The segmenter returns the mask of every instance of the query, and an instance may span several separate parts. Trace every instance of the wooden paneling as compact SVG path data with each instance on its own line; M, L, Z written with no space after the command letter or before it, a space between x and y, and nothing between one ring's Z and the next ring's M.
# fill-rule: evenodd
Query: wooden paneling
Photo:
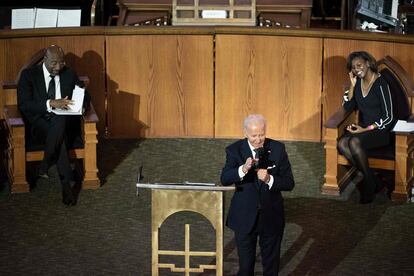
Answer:
M324 95L323 106L324 122L341 106L343 93L343 85L349 81L348 73L346 69L346 59L349 54L354 51L367 51L373 55L377 60L387 55L389 55L395 59L408 73L414 80L414 57L412 54L414 51L414 44L405 44L390 42L367 41L359 40L329 39L325 39L324 46L323 94Z
M321 139L321 125L341 104L343 82L347 81L345 58L353 50L368 50L378 59L389 53L414 77L414 36L409 36L360 32L302 29L248 28L218 26L184 28L174 27L156 28L96 27L35 29L31 30L0 30L0 80L14 79L19 69L35 51L51 44L59 44L66 50L69 65L75 68L79 75L88 75L91 81L89 88L100 120L98 127L100 135L104 133L105 120L108 116L110 137L240 137L242 133L242 119L249 113L262 113L269 118L268 136L280 139L317 141ZM105 99L106 85L110 91Z
M0 83L3 79L4 80L6 72L6 66L4 66L6 61L5 56L5 40L1 40L0 38ZM3 111L4 101L4 95L1 84L0 86L0 122L1 124L1 120L4 119Z
M2 79L7 80L14 80L20 69L30 58L34 53L41 49L53 44L57 44L63 48L66 54L65 58L68 65L75 69L78 75L85 75L89 77L90 81L88 89L91 95L93 103L100 120L98 127L100 134L104 134L105 126L105 84L104 39L104 35L98 35L94 36L63 36L20 38L12 38L5 40L1 40L4 44L6 54L4 64L8 64L4 68L5 72Z
M213 37L198 35L137 35L133 36L107 36L107 80L109 92L108 105L108 128L110 137L213 137L214 133L213 122L214 111L213 104Z
M294 27L308 28L310 24L311 11L312 7L312 0L256 0L256 14L260 19L260 17L280 23L283 27L287 26Z
M321 104L320 100L322 88L322 40L315 38L278 37L266 36L237 35L216 35L215 113L215 131L216 137L240 137L242 133L242 122L245 116L251 113L262 113L268 120L268 126L267 133L269 137L286 140L306 140L319 141L321 137Z

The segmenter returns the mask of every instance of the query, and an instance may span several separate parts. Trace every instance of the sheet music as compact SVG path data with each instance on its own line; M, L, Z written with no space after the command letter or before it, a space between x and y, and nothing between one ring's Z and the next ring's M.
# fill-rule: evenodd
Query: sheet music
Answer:
M12 9L12 16L11 29L17 29L32 28L34 27L35 9L36 8L28 8L26 9Z
M57 22L58 10L56 9L47 9L37 8L36 11L34 28L42 28L55 27L57 26Z
M81 23L81 10L79 9L72 10L68 10L64 9L66 10L59 10L58 12L57 27L79 27Z
M397 132L414 132L414 122L408 122L404 120L398 120L392 131Z
M75 86L75 88L73 91L72 97L72 101L74 101L73 105L70 106L70 110L57 109L53 109L52 112L58 115L82 115L82 111L83 105L84 95L85 91L84 88L80 88L79 86Z

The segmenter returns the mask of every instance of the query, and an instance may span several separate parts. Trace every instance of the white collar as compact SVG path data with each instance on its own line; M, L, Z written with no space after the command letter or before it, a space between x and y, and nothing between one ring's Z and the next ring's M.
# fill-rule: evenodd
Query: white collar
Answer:
M43 61L42 67L44 76L48 78L50 77L50 74L46 67L44 62Z
M51 74L47 69L44 62L43 62L42 66L43 72L45 79L46 80L50 80L51 78ZM59 78L59 74L55 76L55 80L57 81L61 78Z
M252 153L253 152L254 152L255 149L251 144L247 138L248 145Z

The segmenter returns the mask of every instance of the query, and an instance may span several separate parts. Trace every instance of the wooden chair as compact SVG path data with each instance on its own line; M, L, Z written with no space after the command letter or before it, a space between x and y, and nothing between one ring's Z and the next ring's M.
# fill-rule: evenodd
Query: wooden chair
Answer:
M5 150L5 165L11 188L12 193L28 192L30 189L26 176L26 162L33 161L41 161L43 158L43 151L39 145L32 145L26 134L25 124L17 106L17 85L21 72L26 68L35 65L42 61L45 49L42 49L35 54L28 63L23 66L18 75L15 81L5 81L2 85L3 90L2 94L4 106L3 113L2 132L5 133L7 146ZM70 150L70 158L83 159L83 177L82 188L87 189L95 189L101 186L97 174L98 172L96 158L97 130L96 125L98 118L91 102L89 107L81 119L81 135L80 142L74 143L75 147ZM87 85L90 80L86 77L79 78Z
M266 20L277 22L276 27L299 28L309 28L310 24L312 5L313 7L313 0L298 0L294 1L276 0L256 0L256 16L259 20L261 17Z
M403 133L395 133L395 139L393 139L393 143L386 147L369 151L368 154L370 167L377 169L390 170L394 171L395 188L393 194L394 198L406 199L413 184L414 135ZM342 108L327 120L326 127L325 141L326 167L325 182L322 188L322 193L339 195L342 190L346 187L355 171L354 168L349 169L349 164L345 157L339 154L337 150L337 140L344 134L346 126L357 121L357 112L347 112ZM413 116L410 106L412 97L414 97L414 85L407 73L395 60L388 56L378 62L381 75L387 80L391 91L393 104L394 118L404 120L412 120Z
M116 25L121 26L133 26L141 22L151 21L157 18L160 18L169 25L171 21L172 7L172 0L118 0L117 4L119 8L119 14ZM163 24L158 26L164 26L164 22ZM146 24L138 24L141 25L148 25Z

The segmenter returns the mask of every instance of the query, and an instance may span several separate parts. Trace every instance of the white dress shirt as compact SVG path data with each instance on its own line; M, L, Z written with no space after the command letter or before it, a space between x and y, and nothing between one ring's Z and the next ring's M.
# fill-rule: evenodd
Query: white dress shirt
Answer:
M43 67L43 72L45 83L46 90L45 92L47 95L48 91L49 84L52 78L51 79L50 74L46 67L44 63L43 62L42 69ZM54 77L55 83L55 99L61 99L60 80L59 75L57 75ZM52 111L52 107L50 105L50 100L47 100L46 105L48 113Z
M242 171L243 165L241 165L238 170L238 173L240 177L240 179L244 179L243 178L246 174ZM268 183L266 183L269 187L270 190L273 185L274 181L274 180L273 176L270 174L269 173L270 179ZM248 144L253 156L255 157L256 152L254 150L255 148L251 145L249 141L247 139Z

